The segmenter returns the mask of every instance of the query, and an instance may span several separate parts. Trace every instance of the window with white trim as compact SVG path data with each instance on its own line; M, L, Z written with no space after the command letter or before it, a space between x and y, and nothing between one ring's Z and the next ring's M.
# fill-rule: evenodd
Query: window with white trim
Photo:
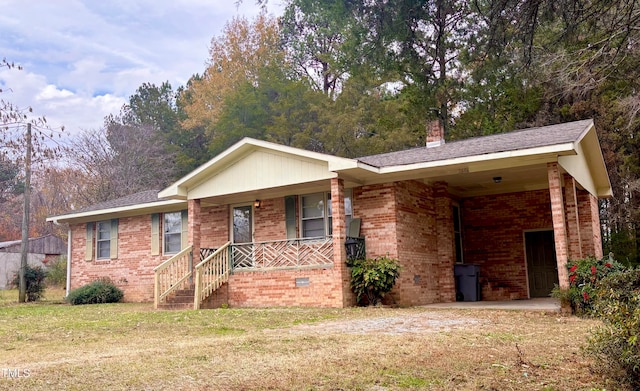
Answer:
M182 236L182 212L173 212L171 213L164 213L163 218L163 227L164 235L163 233L164 253L167 254L174 254L181 251L182 243L181 244Z
M331 193L317 193L301 196L301 237L305 238L318 237L322 237L328 235L332 235L332 216ZM345 212L345 223L347 228L353 216L351 197L351 190L345 190L344 194Z
M111 229L112 223L109 219L108 221L101 221L97 222L96 227L96 259L111 259L111 252L110 254L111 247Z

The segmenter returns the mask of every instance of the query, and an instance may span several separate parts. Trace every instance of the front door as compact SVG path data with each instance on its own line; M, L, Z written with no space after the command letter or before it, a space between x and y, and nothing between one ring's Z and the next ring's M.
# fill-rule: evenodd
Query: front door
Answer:
M233 227L232 234L232 243L248 243L253 242L253 224L252 205L243 205L241 206L234 206L232 213L232 223Z
M529 293L531 298L538 297L549 297L554 285L558 283L558 275L555 251L553 230L548 231L525 232L525 241L529 287Z
M232 248L233 267L254 267L255 258L254 255L253 232L253 209L252 205L240 205L232 207L231 219L232 221L231 240L234 245Z

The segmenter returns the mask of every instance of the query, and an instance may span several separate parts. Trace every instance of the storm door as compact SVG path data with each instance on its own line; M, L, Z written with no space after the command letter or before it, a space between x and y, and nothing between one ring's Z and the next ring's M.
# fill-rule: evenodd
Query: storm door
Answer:
M250 268L255 267L255 250L253 240L253 205L240 205L232 207L232 221L231 240L233 244L232 249L232 256L234 268Z
M232 217L233 219L233 226L232 243L248 243L253 242L253 220L252 205L245 205L241 206L237 206L233 207Z

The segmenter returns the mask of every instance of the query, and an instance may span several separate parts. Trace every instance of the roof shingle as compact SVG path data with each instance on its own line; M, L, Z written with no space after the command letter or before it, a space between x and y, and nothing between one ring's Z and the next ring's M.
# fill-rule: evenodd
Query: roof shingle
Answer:
M429 148L423 147L407 150L361 157L356 159L366 164L379 168L383 167L414 164L495 153L555 145L577 141L581 136L592 124L592 120L584 120L554 125L527 129L505 133L473 138L447 143L437 147Z

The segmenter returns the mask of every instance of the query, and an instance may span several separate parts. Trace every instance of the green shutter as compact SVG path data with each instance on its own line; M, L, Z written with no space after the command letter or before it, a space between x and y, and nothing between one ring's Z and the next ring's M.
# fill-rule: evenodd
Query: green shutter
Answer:
M160 255L160 214L156 213L151 215L151 255Z
M187 248L188 244L188 212L187 210L183 210L181 214L182 220L181 224L182 224L181 246L181 249Z
M87 223L86 226L86 244L85 257L85 261L91 261L93 258L93 231L94 223Z
M285 199L285 211L286 229L287 239L293 239L297 237L296 232L296 196L286 196Z
M110 258L113 259L117 259L118 257L118 219L112 219L111 221L110 238Z

